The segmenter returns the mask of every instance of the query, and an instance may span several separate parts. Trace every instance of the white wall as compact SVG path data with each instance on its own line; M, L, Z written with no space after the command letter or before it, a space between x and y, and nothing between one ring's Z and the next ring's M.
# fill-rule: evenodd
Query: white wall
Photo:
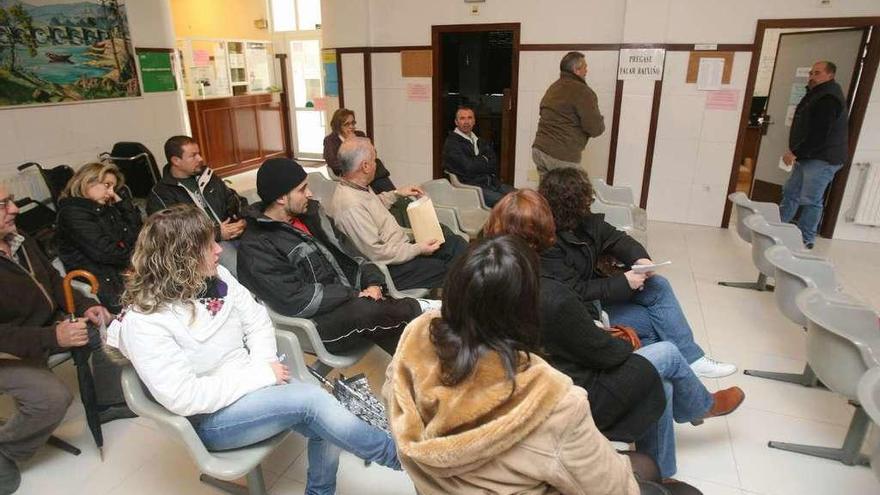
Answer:
M62 164L68 164L75 167L95 159L100 152L109 151L114 143L120 141L136 141L144 143L161 162L164 158L162 147L167 137L185 132L184 115L186 110L178 92L146 94L142 97L58 105L18 107L0 107L0 180L7 181L15 194L43 198L48 193L45 189L36 187L31 175L19 177L15 167L25 162L35 161L46 167ZM127 0L126 7L134 47L174 48L174 36L168 0Z
M479 15L470 15L471 3L421 0L324 0L324 47L430 45L431 25L470 23L521 22L521 44L580 43L753 43L758 19L816 17L880 16L880 0L834 0L831 7L820 7L816 0L738 0L628 0L624 2L561 0L550 3L527 0L490 0L478 5ZM751 54L736 53L730 88L740 91L737 111L705 111L705 95L684 82L688 52L668 52L648 203L649 218L706 225L720 225L738 130L740 113ZM375 134L381 157L399 157L401 166L385 159L393 174L408 178L431 177L430 130L430 108L405 113L408 124L386 120L401 112L401 88L392 86L399 77L398 54L373 54ZM544 90L556 78L561 52L521 52L518 104L515 185L535 186L530 151L538 116L537 107ZM629 82L624 83L614 183L632 185L638 198L640 194L653 89L653 82ZM616 69L616 52L587 52L591 70L587 80L597 90L609 133L587 144L583 164L594 175L604 176L607 162ZM855 159L880 160L880 90L875 90ZM874 229L844 225L841 218L836 235L865 240L880 237ZM392 72L391 76L381 76L377 59ZM345 58L342 63L347 86L350 62ZM331 28L328 20L344 18L344 25ZM386 77L385 86L376 91L378 77ZM425 141L426 152L413 150Z

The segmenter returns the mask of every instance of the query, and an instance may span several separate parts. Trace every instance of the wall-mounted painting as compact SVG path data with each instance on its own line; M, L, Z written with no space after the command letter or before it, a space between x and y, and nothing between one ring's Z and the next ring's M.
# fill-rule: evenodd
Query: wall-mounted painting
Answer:
M138 96L140 92L125 6L122 0L0 0L0 107L20 105L55 103Z

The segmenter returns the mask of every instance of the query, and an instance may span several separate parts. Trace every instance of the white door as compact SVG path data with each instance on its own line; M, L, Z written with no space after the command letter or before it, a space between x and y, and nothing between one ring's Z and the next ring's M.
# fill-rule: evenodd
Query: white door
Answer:
M792 117L796 106L805 92L810 68L815 61L826 60L836 63L837 69L835 79L841 86L845 95L847 95L864 33L864 29L849 29L844 30L785 33L780 35L779 43L766 112L770 122L767 128L767 133L762 137L757 160L755 179L763 182L782 186L790 174L779 167L780 158L788 148L788 141ZM774 199L761 197L762 200Z

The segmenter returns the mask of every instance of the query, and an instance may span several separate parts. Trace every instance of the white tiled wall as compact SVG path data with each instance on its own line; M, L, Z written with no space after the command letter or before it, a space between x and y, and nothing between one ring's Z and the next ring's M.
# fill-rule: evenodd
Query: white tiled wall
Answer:
M751 54L740 52L735 54L730 84L722 87L740 91L736 110L705 110L707 92L697 90L696 85L685 83L689 52L667 52L651 179L647 207L649 219L713 226L720 225L735 147L743 97Z
M363 53L343 53L341 57L343 81L343 94L345 107L355 112L355 114L359 129L365 130L366 121L365 110L364 59Z
M548 86L559 78L559 62L566 52L557 52L543 51L538 52L524 51L520 53L520 66L518 98L515 183L517 187L537 187L535 167L531 157L531 147L535 134L539 117L539 103ZM586 53L589 69L586 80L598 96L600 112L605 116L606 132L597 138L590 140L582 156L582 164L591 176L606 177L609 152L613 105L615 93L617 65L617 51L592 51Z
M407 83L431 85L431 78L405 78L401 76L401 62L399 53L372 53L372 79L374 139L379 156L391 173L392 178L397 185L416 184L432 179L432 108L430 98L426 102L408 101L406 91Z
M163 160L163 143L169 136L186 133L184 117L187 111L177 92L148 94L135 98L33 107L0 108L0 178L8 178L17 174L16 166L28 161L35 161L46 167L67 164L75 167L97 158L98 153L110 150L116 141L136 141L145 144L159 161ZM174 40L168 3L148 0L130 0L126 3L134 46L174 47ZM12 191L19 195L27 191Z
M640 197L646 150L653 98L654 81L631 80L624 82L621 106L620 121L615 169L613 181L614 185L632 187L637 202Z

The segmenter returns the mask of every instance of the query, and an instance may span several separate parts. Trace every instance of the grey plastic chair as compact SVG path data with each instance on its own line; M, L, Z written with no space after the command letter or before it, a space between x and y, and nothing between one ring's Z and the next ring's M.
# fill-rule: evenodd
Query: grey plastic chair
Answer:
M462 231L458 223L458 220L454 209L446 207L436 206L435 204L435 210L439 222L447 227L455 234L461 237L466 241L470 241L470 236L466 233Z
M321 172L312 172L307 175L308 186L313 195L313 199L317 200L323 203L329 202L333 195L338 184L338 181L327 179Z
M880 367L875 367L868 371L860 380L858 386L858 394L859 402L876 427L880 427ZM870 464L876 478L880 481L880 437L874 446L869 449L870 453Z
M646 223L641 227L637 226L631 207L624 205L606 203L597 199L590 206L590 212L604 215L604 220L619 230L623 231L644 245L647 243L647 236Z
M830 390L846 397L856 408L842 447L835 448L812 446L771 441L769 447L838 461L846 465L865 464L868 460L859 452L867 434L870 421L865 411L858 401L857 383L870 368L880 366L880 315L868 306L830 299L817 289L811 288L803 291L797 298L797 304L807 320L807 360L816 375Z
M416 288L404 290L398 290L395 285L390 273L386 265L381 263L373 263L383 274L386 280L386 285L387 293L393 298L398 299L407 297L414 298L422 298L427 296L430 292L430 288Z
M172 413L146 395L144 387L133 367L129 365L123 371L121 380L125 399L131 410L141 416L155 421L161 429L171 436L181 440L201 472L200 480L225 492L244 495L266 495L267 491L262 472L261 463L291 432L284 432L249 447L219 452L209 452L201 441L187 418ZM287 354L291 376L298 380L318 384L306 368L301 349L294 334L284 331L276 331L276 340L279 353ZM247 488L231 482L244 476L247 480Z
M480 200L482 208L488 208L487 204L486 204L483 192L480 187L462 183L457 176L457 175L444 169L444 173L447 177L451 185L456 188L468 189L476 191L478 193Z
M842 292L836 278L833 266L828 260L805 258L791 252L785 245L774 245L765 251L764 256L775 269L774 276L775 285L774 296L779 310L792 322L805 328L807 322L806 318L797 305L796 298L806 288L815 288L830 298L857 304L857 299ZM802 373L785 373L754 370L744 370L744 374L764 378L803 385L809 387L816 386L818 381L808 363Z
M590 178L595 194L595 200L594 205L590 207L595 211L596 203L600 202L610 206L611 205L626 207L629 211L628 216L634 229L642 231L647 231L647 214L645 209L639 207L635 201L634 194L631 188L627 186L612 186L606 183L604 179L598 178ZM610 221L613 225L618 226Z
M728 198L734 205L736 212L737 220L736 227L738 235L747 243L751 243L751 235L750 230L744 224L746 218L754 214L760 214L770 223L781 223L781 219L778 205L774 203L752 201L744 192L736 192L729 195Z
M314 355L319 361L312 366L321 376L327 376L332 370L350 367L360 361L373 345L368 343L345 354L333 354L326 349L313 321L304 318L284 316L264 305L276 329L291 332L298 338L302 351Z
M462 231L473 237L477 236L488 219L490 210L484 206L480 195L475 190L453 187L446 178L424 182L421 186L432 200L435 206L440 206L450 208L454 210Z

